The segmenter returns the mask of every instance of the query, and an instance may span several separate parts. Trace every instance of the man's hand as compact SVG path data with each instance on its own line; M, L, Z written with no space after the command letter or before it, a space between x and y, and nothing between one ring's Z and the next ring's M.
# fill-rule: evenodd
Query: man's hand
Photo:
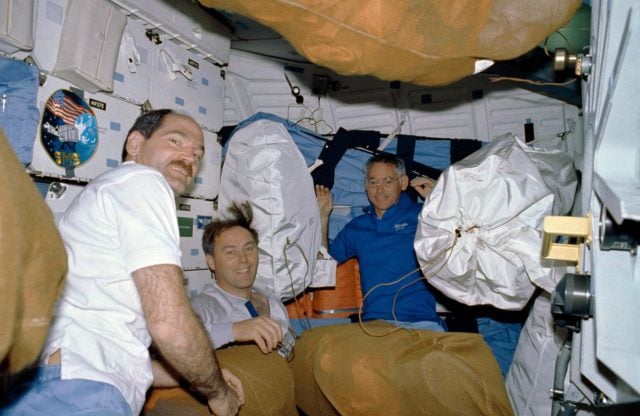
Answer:
M332 195L330 189L322 185L315 185L315 190L316 198L318 205L321 217L328 217L332 210L333 206L332 199Z
M236 341L254 341L260 349L265 354L275 350L283 340L283 333L279 323L269 318L262 316L238 322L233 324L233 334Z
M322 185L315 185L316 199L320 213L321 231L322 229L321 241L322 245L326 248L328 248L328 230L329 216L331 212L333 207L332 196L330 189Z
M426 199L433 189L436 183L434 179L424 176L419 176L411 180L410 184L418 193L423 199Z
M226 385L224 392L220 392L216 397L208 399L208 405L213 414L217 416L235 416L238 412L239 408L244 404L244 393L241 381L229 371L223 368L221 371Z

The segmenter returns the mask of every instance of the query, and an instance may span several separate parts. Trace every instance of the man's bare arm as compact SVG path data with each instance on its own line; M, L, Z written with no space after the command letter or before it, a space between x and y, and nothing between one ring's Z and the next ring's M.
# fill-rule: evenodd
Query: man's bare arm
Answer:
M330 189L324 186L320 185L315 185L315 190L317 202L319 209L320 213L322 238L321 239L321 243L324 247L328 249L328 228L329 216L333 208L332 195Z
M194 388L206 397L221 405L215 413L222 415L235 415L241 403L242 393L230 387L224 379L218 362L205 331L191 307L183 285L183 276L181 268L175 265L154 265L134 271L133 277L139 293L148 329L158 350L164 359L174 369Z

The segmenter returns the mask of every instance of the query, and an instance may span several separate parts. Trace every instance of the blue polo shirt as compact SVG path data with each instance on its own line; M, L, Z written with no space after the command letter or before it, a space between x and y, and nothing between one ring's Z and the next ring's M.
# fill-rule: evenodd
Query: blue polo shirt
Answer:
M341 263L355 256L359 262L363 295L369 294L364 301L363 310L363 320L383 319L409 322L428 321L441 322L435 311L435 300L430 287L422 276L413 246L419 213L423 205L411 201L403 192L398 203L387 210L381 219L377 218L373 206L369 206L363 214L353 219L342 229L331 243L329 249L331 256ZM382 285L369 292L376 285L395 281L410 273L400 281L391 285ZM395 296L395 319L393 315Z

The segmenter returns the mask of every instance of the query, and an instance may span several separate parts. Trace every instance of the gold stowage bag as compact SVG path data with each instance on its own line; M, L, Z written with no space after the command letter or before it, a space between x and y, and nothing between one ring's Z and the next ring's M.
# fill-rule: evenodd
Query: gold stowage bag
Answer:
M0 316L2 320L0 327L0 373L14 374L34 363L40 354L51 321L53 306L61 292L67 268L67 259L63 243L55 225L52 213L10 146L3 132L0 129L0 268Z
M499 366L481 335L473 333L445 333L422 330L400 330L382 321L365 322L364 330L358 323L314 328L303 333L296 345L296 356L290 363L294 375L296 403L308 416L405 415L409 416L424 415L470 415L513 415Z
M244 345L220 349L216 351L221 367L229 370L241 380L245 395L245 402L237 416L298 416L294 400L293 377L290 369L285 359L276 352L263 354L256 345ZM141 416L210 416L206 401L181 388L155 388L150 391Z
M498 61L516 58L536 47L549 35L566 24L581 5L581 0L420 0L203 0L199 0L202 5L232 12L248 17L273 29L287 39L296 50L310 61L344 75L371 75L383 80L404 82L429 86L446 85L483 69L482 60Z

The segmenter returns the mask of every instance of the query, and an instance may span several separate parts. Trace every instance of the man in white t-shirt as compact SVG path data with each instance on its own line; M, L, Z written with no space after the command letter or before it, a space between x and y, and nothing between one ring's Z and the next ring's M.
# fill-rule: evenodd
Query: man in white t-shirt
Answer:
M35 371L35 378L12 393L7 406L0 408L1 415L138 415L143 407L146 392L154 380L148 349L152 342L170 367L195 389L207 398L210 409L217 415L235 415L245 399L240 379L220 367L205 330L194 312L184 289L174 197L183 193L197 173L204 151L203 132L192 118L167 110L155 110L138 118L128 133L123 152L123 164L94 179L71 204L58 225L67 250L69 271L64 292L57 305L53 323L42 356L42 366Z

